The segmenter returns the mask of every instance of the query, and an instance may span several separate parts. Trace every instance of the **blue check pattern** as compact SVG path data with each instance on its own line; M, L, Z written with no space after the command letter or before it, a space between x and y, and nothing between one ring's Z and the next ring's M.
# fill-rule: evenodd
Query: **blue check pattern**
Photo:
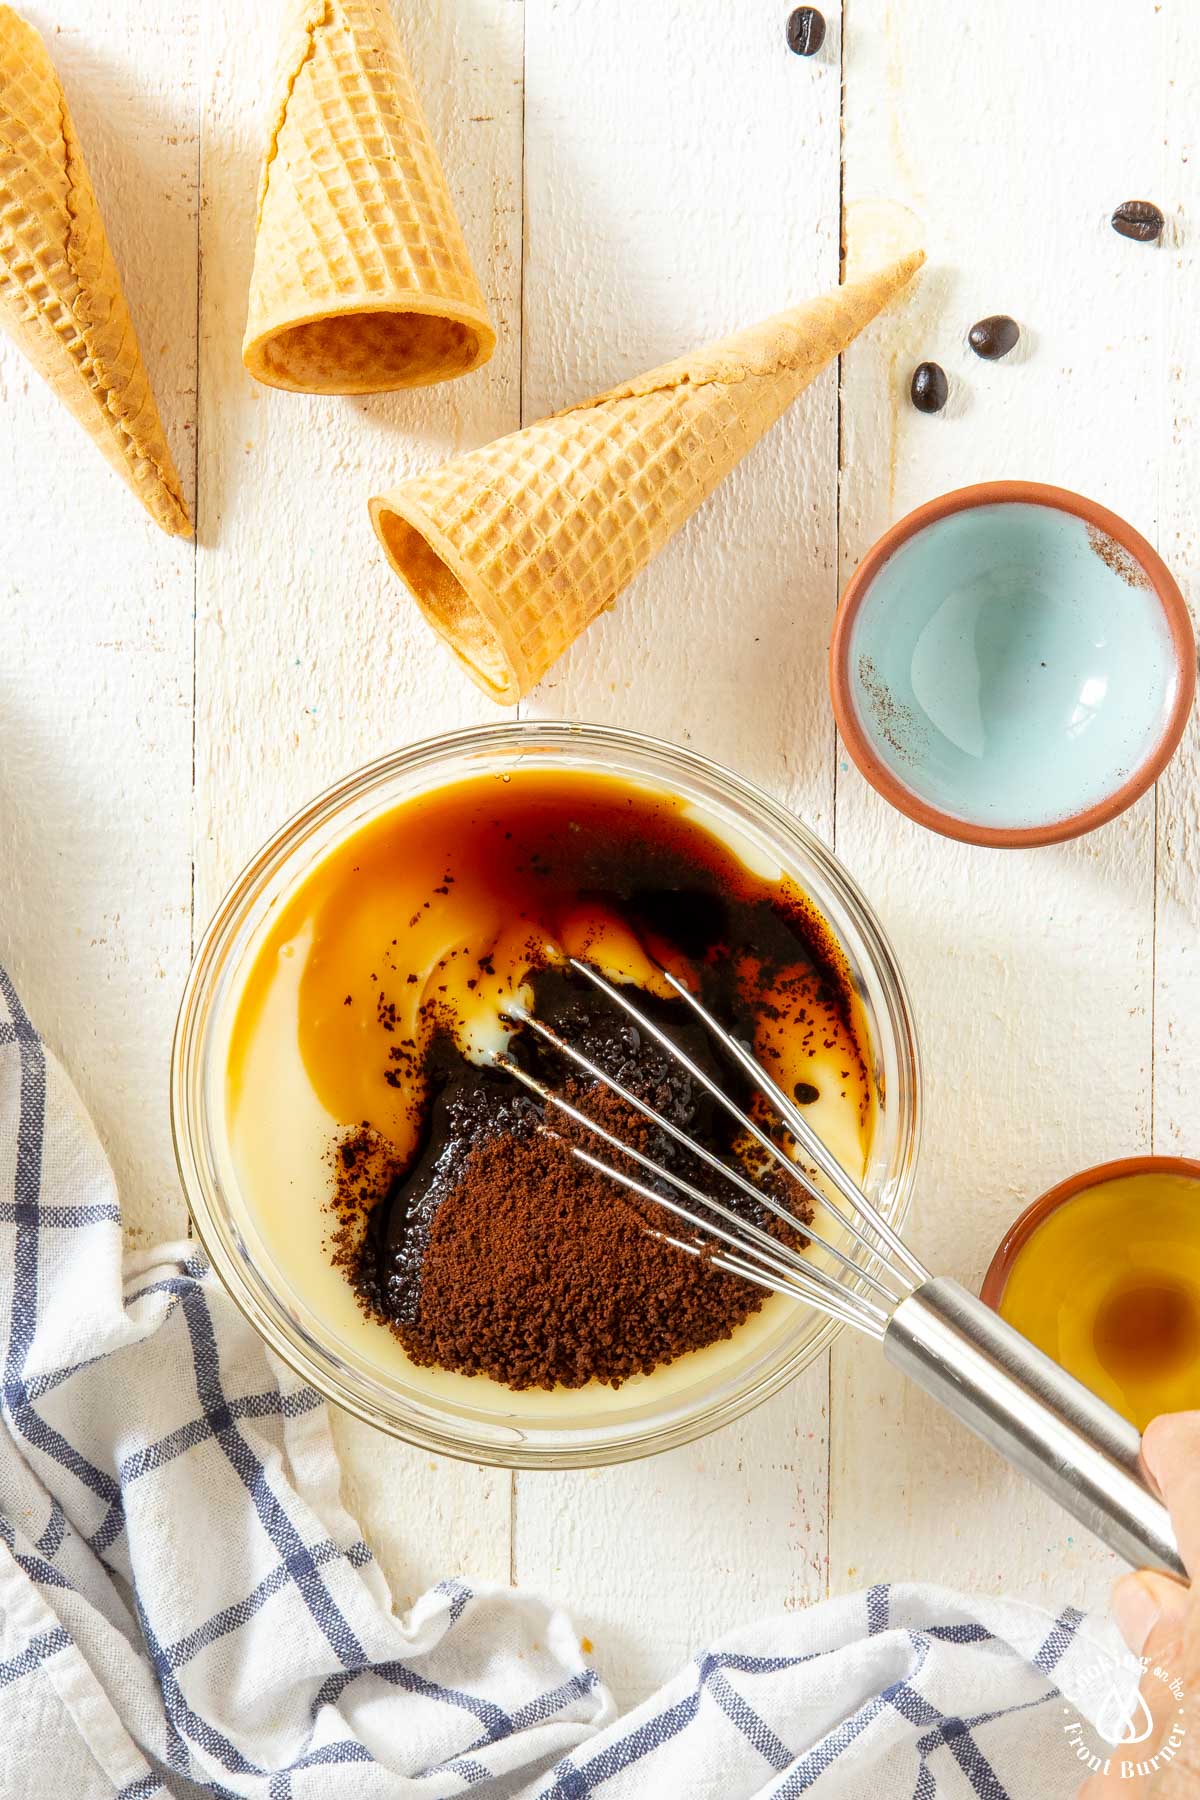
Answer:
M336 1462L321 1398L273 1361L188 1242L122 1261L121 1211L110 1170L76 1098L0 969L0 1675L0 1797L10 1800L138 1800L205 1795L270 1800L444 1800L465 1793L515 1800L628 1800L628 1796L896 1796L1048 1800L1073 1793L1078 1773L1061 1736L1063 1676L1081 1650L1082 1616L967 1602L935 1590L884 1588L748 1629L701 1655L650 1701L620 1721L563 1614L535 1597L460 1580L445 1581L397 1616L378 1566L338 1499Z

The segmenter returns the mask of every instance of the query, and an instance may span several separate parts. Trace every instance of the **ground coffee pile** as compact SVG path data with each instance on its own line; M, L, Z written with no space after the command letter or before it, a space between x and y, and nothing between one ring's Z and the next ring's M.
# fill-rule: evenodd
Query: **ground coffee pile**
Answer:
M536 1100L511 1077L466 1063L451 1043L441 1043L433 1055L439 1087L422 1152L408 1169L394 1172L387 1194L370 1212L367 1232L349 1258L356 1288L366 1309L388 1321L415 1362L494 1378L514 1388L580 1386L593 1379L612 1385L728 1335L762 1304L760 1290L661 1240L663 1230L692 1236L662 1209L582 1164L570 1153L572 1142L621 1162L580 1125ZM534 977L535 1012L665 1116L718 1154L739 1155L731 1123L696 1081L600 994L553 971ZM531 1032L517 1035L514 1052L605 1129L762 1225L771 1225L772 1215L717 1178L690 1153L603 1085L573 1077ZM342 1145L338 1188L347 1223L388 1173L379 1146L361 1138ZM638 1004L666 1019L695 1062L717 1073L704 1032L673 1007L641 995ZM775 1181L770 1190L800 1217L801 1190ZM629 1173L647 1176L626 1159Z
M729 1334L759 1304L753 1287L673 1248L651 1233L671 1227L668 1215L576 1161L566 1143L534 1130L495 1137L469 1153L461 1180L437 1212L425 1256L416 1317L399 1331L412 1359L470 1373L485 1373L516 1388L582 1385L593 1378L613 1384ZM625 1131L639 1115L619 1101L607 1106L575 1088L570 1096L615 1131Z
M604 784L505 780L440 802L386 842L355 852L332 916L314 922L312 969L333 971L310 1003L306 1064L321 1074L329 1111L347 1118L346 1098L371 1091L360 1075L364 1050L379 1054L376 1080L386 1099L368 1126L336 1146L334 1253L369 1317L394 1332L414 1363L490 1377L515 1389L621 1382L730 1335L763 1303L762 1291L713 1267L711 1240L571 1156L572 1143L612 1162L620 1156L502 1069L473 1060L503 1020L507 996L519 991L537 1018L718 1158L763 1176L761 1148L737 1140L738 1125L685 1069L588 980L568 973L546 946L570 946L602 967L672 965L686 971L719 1021L773 1065L812 1071L819 1082L790 1076L800 1104L856 1096L861 1124L870 1097L836 948L802 896L751 869L669 803ZM797 1227L782 1222L524 1027L510 1037L509 1054L620 1139L755 1222L801 1242L803 1189L779 1172L767 1176ZM681 1001L638 989L637 1004L745 1109L755 1103ZM362 960L362 923L406 917L413 941L400 931ZM700 1247L694 1256L663 1240L668 1233Z

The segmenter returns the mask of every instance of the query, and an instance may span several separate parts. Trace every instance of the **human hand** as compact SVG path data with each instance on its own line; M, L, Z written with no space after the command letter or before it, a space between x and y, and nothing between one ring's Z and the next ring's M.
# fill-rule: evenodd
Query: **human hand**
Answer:
M1163 1681L1150 1677L1141 1687L1157 1728L1151 1739L1126 1753L1129 1761L1148 1762L1170 1729L1181 1739L1169 1761L1147 1776L1123 1775L1116 1755L1111 1772L1088 1779L1080 1790L1079 1800L1195 1800L1200 1791L1200 1411L1163 1415L1151 1422L1143 1436L1143 1457L1170 1510L1182 1557L1195 1585L1188 1589L1165 1575L1144 1571L1123 1576L1114 1587L1112 1605L1115 1620L1132 1653L1165 1670L1181 1685L1185 1696L1181 1713L1164 1704L1172 1699Z

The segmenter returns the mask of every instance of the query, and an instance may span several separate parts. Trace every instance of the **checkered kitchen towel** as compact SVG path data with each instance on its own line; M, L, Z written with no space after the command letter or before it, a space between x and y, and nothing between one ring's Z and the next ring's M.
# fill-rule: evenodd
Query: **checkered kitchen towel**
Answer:
M620 1720L563 1613L532 1596L450 1578L396 1617L380 1570L338 1500L338 1473L320 1398L272 1360L188 1243L122 1260L120 1209L109 1167L77 1099L0 971L0 1346L4 1431L0 1432L0 1798L10 1800L157 1800L157 1796L235 1795L270 1800L435 1800L468 1792L493 1800L601 1800L818 1796L1048 1800L1074 1793L1080 1770L1063 1738L1063 1706L1092 1654L1079 1615L962 1599L934 1588L885 1588L744 1629L698 1657L638 1711Z

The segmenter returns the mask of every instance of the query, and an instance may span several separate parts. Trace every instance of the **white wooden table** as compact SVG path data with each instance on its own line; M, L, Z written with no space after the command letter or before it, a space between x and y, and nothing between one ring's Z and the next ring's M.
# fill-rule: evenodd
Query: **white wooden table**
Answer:
M932 265L916 303L831 370L529 702L530 714L611 720L694 744L780 795L835 847L880 911L911 984L928 1064L925 1141L912 1239L932 1264L976 1283L1003 1228L1023 1203L1066 1172L1119 1153L1200 1145L1199 740L1194 730L1156 793L1082 843L1021 854L961 848L909 826L864 785L835 743L822 661L839 585L885 523L941 489L992 476L1031 477L1082 489L1132 518L1195 590L1200 388L1194 222L1200 215L1200 160L1193 154L1200 58L1185 0L1060 0L1048 10L851 0L812 61L788 53L782 0L413 0L401 10L407 46L501 335L496 357L481 374L431 391L353 401L294 397L257 388L240 365L266 73L274 63L275 7L225 0L28 0L62 72L200 531L195 547L159 535L9 347L0 348L0 952L85 1096L118 1169L135 1242L186 1229L167 1133L167 1055L173 1017L195 935L245 856L301 801L366 758L441 729L498 716L451 664L383 565L365 516L371 489L838 280L840 233L853 253L867 201L901 201L922 218ZM391 1574L398 1606L449 1570L551 1590L570 1607L622 1700L632 1699L721 1629L881 1578L921 1577L1058 1604L1101 1600L1111 1560L884 1367L872 1346L842 1339L831 1358L741 1424L673 1455L592 1474L511 1477L421 1455L339 1417L348 1499ZM1162 247L1133 245L1108 229L1111 207L1131 196L1156 199L1171 221ZM987 366L965 349L965 328L994 310L1022 321L1023 353ZM928 355L946 365L954 400L940 418L918 416L905 398L910 367Z

